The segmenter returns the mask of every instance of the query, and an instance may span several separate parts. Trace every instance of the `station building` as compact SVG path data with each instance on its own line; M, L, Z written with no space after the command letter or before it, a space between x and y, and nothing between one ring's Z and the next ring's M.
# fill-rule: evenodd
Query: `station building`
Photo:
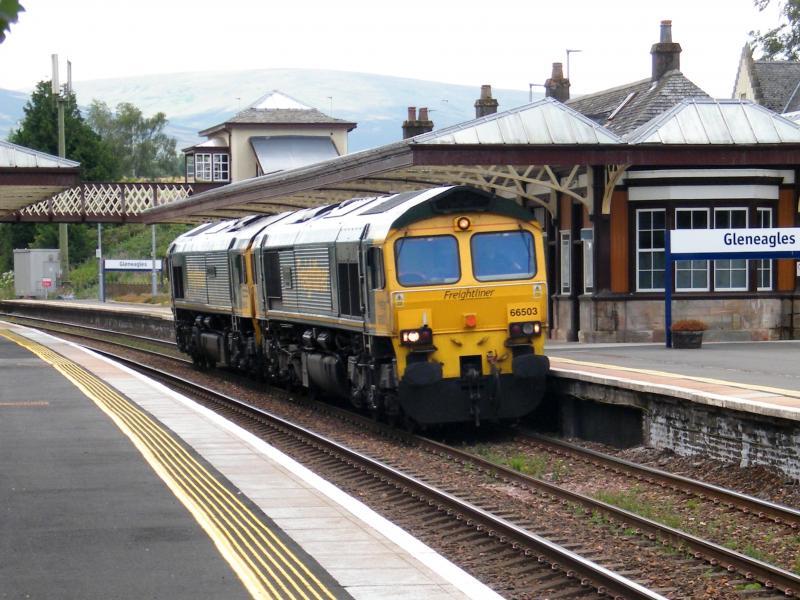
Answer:
M672 41L671 22L663 21L660 40L652 46L652 72L650 78L569 100L569 85L557 67L546 85L547 93L616 134L626 143L641 147L666 146L681 154L680 166L604 165L606 183L614 179L613 190L598 211L562 194L551 224L553 303L551 328L555 338L588 341L661 341L664 336L664 290L667 283L673 286L674 316L699 318L709 323L709 339L770 339L794 337L798 331L795 264L792 260L746 260L678 261L672 282L664 281L665 231L671 229L790 227L797 225L797 164L776 154L773 164L748 164L742 148L797 143L797 132L792 124L764 107L748 102L712 101L709 95L680 72L680 45ZM719 155L714 165L706 164L697 149L715 147Z
M549 334L552 339L597 342L663 341L665 337L665 286L673 287L673 318L700 318L708 323L707 339L752 340L800 337L800 310L795 260L750 260L678 261L672 281L665 281L666 230L676 229L791 227L797 226L800 125L749 99L714 100L680 71L681 46L672 40L671 22L663 21L658 41L651 47L652 70L649 76L633 83L570 99L569 84L558 63L546 83L547 98L499 113L487 85L476 103L476 119L432 132L429 119L410 114L405 129L412 136L389 145L349 155L338 145L339 158L271 173L259 162L252 142L253 156L241 176L265 173L145 213L145 221L228 218L239 214L270 213L340 201L356 196L380 195L440 185L469 184L514 199L530 209L547 231L550 299ZM203 131L234 150L235 122Z

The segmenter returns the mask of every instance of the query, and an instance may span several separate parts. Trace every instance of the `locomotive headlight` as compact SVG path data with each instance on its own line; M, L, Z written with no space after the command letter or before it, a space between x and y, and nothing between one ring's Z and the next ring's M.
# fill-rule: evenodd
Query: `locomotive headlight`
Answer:
M432 343L432 331L428 326L424 326L418 329L401 330L400 335L400 344L406 346L430 346Z
M538 321L534 321L530 322L517 322L509 324L509 333L511 337L530 337L541 334L542 330L542 324Z
M471 225L471 221L468 217L462 216L455 219L455 228L461 231L466 231L470 229Z

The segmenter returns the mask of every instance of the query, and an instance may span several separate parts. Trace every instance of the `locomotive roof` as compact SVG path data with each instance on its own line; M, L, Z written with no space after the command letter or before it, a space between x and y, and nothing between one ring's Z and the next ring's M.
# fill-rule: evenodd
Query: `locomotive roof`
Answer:
M244 217L240 219L203 224L178 237L173 243L170 252L202 252L223 251L233 248L242 248L247 246L255 235L266 226L291 214L287 212L279 215L256 215Z
M465 186L449 186L395 194L390 196L355 198L336 205L299 211L261 231L255 239L255 245L274 248L304 244L364 241L371 244L378 244L383 242L391 229L400 228L419 220L440 214L480 211L507 215L532 221L532 214L513 201L495 196L478 189Z
M217 251L245 247L254 238L256 246L271 247L285 247L303 244L364 241L375 244L383 242L389 231L435 215L478 211L505 215L526 220L532 220L532 214L515 202L466 186L449 186L383 196L354 198L340 203L269 216L253 216L233 221L202 225L181 236L174 242L172 252Z

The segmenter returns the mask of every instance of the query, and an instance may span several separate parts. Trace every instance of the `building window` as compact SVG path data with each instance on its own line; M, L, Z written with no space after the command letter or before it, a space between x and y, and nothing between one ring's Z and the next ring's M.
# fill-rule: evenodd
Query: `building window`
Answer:
M643 209L636 211L637 250L636 257L637 291L664 291L665 257L665 209Z
M726 259L714 261L714 290L719 291L746 291L748 287L748 268L746 259ZM714 208L714 228L719 229L747 228L748 212L747 208Z
M677 260L675 264L675 291L709 291L709 262L705 260ZM680 208L675 210L675 229L709 229L709 211L705 208Z
M773 286L772 275L772 261L767 259L756 260L757 289L760 291L765 290L772 290ZM772 219L772 209L768 208L757 208L757 212L758 226L762 228L770 228L773 226Z
M559 231L560 239L560 294L571 294L571 231Z
M212 181L212 175L211 154L195 154L195 177L196 181Z
M230 177L229 158L229 154L213 154L213 181L229 181Z
M187 154L186 157L186 178L190 180L194 178L195 174L195 160L193 154Z

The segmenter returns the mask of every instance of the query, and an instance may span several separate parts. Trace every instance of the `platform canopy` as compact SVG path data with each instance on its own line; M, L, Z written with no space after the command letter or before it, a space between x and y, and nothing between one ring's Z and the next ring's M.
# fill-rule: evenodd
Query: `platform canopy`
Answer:
M712 136L706 144L689 139L666 144L650 138L625 140L574 110L548 97L527 105L376 148L235 183L143 212L143 222L198 222L239 217L250 214L270 214L333 203L354 197L383 195L444 185L471 185L530 206L540 206L555 215L558 195L566 195L582 203L590 213L610 211L610 197L622 174L632 166L765 166L800 164L800 137L787 136L779 143L768 142L765 136L736 146L735 152ZM742 101L731 101L730 111L741 110L755 120L761 108ZM698 102L693 110L728 110L727 103L710 101L708 108ZM666 127L670 121L655 119L641 128L642 133L661 122ZM766 110L766 115L792 127L791 123ZM741 119L737 127L748 126Z
M418 136L377 148L343 156L304 167L279 172L235 183L169 205L148 210L143 216L145 222L196 221L230 218L257 213L272 213L326 204L360 196L372 196L453 184L468 184L506 196L545 204L554 211L554 201L549 196L551 190L568 194L585 201L585 195L577 192L579 164L575 161L575 148L614 146L622 143L619 137L577 112L554 100L546 98L524 106ZM496 161L496 148L540 148L537 160ZM562 174L557 173L544 149L557 147L574 151L559 168ZM473 154L469 157L439 158L444 152L468 149ZM423 149L429 149L426 158L419 155Z
M632 144L654 144L743 145L800 143L800 125L749 100L731 100L685 99L661 115L627 135L625 139Z
M0 217L6 215L50 197L79 182L79 163L54 156L0 140Z

